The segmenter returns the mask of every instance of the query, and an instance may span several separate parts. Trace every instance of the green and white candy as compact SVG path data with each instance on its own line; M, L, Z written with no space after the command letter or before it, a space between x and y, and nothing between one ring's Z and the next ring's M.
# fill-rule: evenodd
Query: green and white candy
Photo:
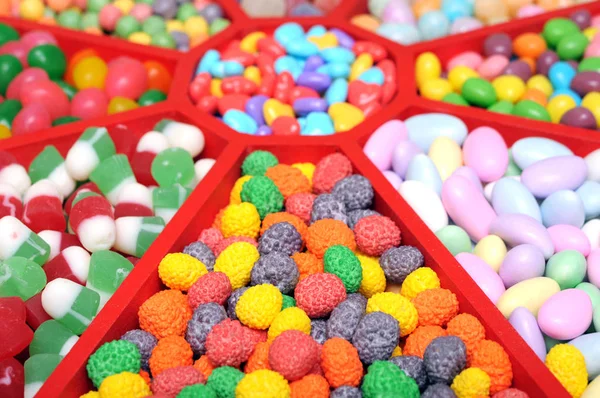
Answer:
M21 257L12 257L0 262L0 297L9 297L14 296L19 297L25 301L36 295L43 290L47 280L45 272L38 264L31 260Z
M45 264L50 254L50 246L41 238L16 218L11 216L5 216L0 221L0 260L5 260L14 257L22 257L33 261L41 266Z
M170 221L191 193L191 189L182 186L178 184L176 184L169 187L161 187L155 188L152 192L152 201L154 214L164 220L165 224Z
M155 125L154 130L162 133L166 136L171 148L181 148L189 152L192 158L198 156L203 150L205 146L205 139L203 133L198 127L185 123L177 122L170 119L163 119Z
M35 332L29 347L29 351L30 355L45 354L58 354L62 356L65 356L77 342L79 337L67 328L55 320L48 320L41 324Z
M116 205L121 190L127 185L136 182L134 174L126 155L122 154L116 154L107 158L100 163L90 175L90 180L96 184L100 190L112 205Z
M24 398L33 398L58 365L63 358L61 355L48 353L49 354L40 354L34 355L27 359L24 364L25 381Z
M45 149L36 156L30 165L28 172L33 184L43 179L47 179L54 183L63 197L66 197L74 191L76 185L74 180L67 171L64 158L53 145L45 146Z
M165 221L160 217L121 217L115 220L117 232L116 241L113 248L123 253L140 258L146 251L165 227Z
M66 157L65 163L69 175L77 181L84 181L88 179L92 171L105 159L116 154L116 150L115 145L106 128L100 127L88 127L70 149Z
M174 184L179 184L183 186L189 186L194 184L195 176L195 171L193 159L186 150L179 148L169 148L158 153L152 162L151 169L152 176L161 187L168 187Z
M117 253L106 250L103 250L92 253L91 258L89 272L86 287L96 292L100 295L100 310L106 303L133 269L132 263L124 257Z

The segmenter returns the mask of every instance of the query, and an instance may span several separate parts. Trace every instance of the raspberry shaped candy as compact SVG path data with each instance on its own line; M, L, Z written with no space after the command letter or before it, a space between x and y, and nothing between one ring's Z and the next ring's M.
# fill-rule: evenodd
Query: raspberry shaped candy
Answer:
M238 384L244 376L244 373L237 369L229 366L225 366L214 369L208 379L206 385L216 392L218 398L235 398L235 390Z
M345 205L347 211L361 210L370 208L373 202L374 192L372 186L369 180L363 176L359 175L352 175L337 182L332 190L332 194L338 197Z
M397 357L392 357L389 361L397 366L409 377L415 380L421 392L426 388L428 383L426 370L422 359L416 356L395 356Z
M466 348L462 340L455 336L444 336L435 338L427 347L424 352L423 359L428 378L431 383L442 383L450 385L454 379L466 366Z
M307 397L320 398L329 398L329 385L323 376L313 374L305 375L302 379L293 382L290 384L291 392L291 398L303 398Z
M301 280L311 274L320 273L324 272L323 262L310 252L304 253L296 253L292 255L292 259L295 261L300 275L299 278Z
M384 292L387 286L385 274L384 274L383 270L379 264L378 258L364 255L362 254L357 254L357 258L359 259L362 270L362 279L359 291L360 294L367 298L371 297L375 294Z
M356 249L356 245L354 233L342 222L338 220L326 219L324 220L320 220L309 226L307 236L306 245L308 250L319 258L323 258L326 251L330 247L336 245L342 245L347 247L353 251Z
M209 360L217 367L224 366L229 366L238 367L250 357L253 347L244 328L239 321L235 321L226 319L213 327L207 336L205 346Z
M447 323L447 334L459 337L466 344L468 356L471 353L477 343L485 338L485 329L479 320L470 314L462 313L457 315Z
M237 242L245 242L250 244L257 248L258 248L258 242L254 239L249 237L243 236L232 236L221 240L217 245L215 249L215 253L218 257L226 248Z
M364 378L362 386L363 398L372 398L388 396L395 396L399 398L417 398L420 396L419 389L416 382L411 378L407 376L395 365L386 361L376 361L368 367L367 373Z
M380 265L384 272L388 283L402 284L408 275L418 268L423 266L424 262L424 258L420 251L416 247L410 246L401 246L389 249L382 254L379 260Z
M209 247L211 251L215 252L216 247L220 241L224 239L224 238L219 228L209 228L203 230L200 234L197 240L203 243L208 247ZM208 270L208 264L205 264Z
M551 349L546 356L545 363L547 367L569 393L572 397L579 397L584 393L587 384L588 373L585 364L585 359L580 351L574 346L566 344L558 344ZM492 390L494 383L493 377L491 374L492 380Z
M261 217L259 212L253 203L241 203L236 205L230 205L225 208L222 215L220 229L225 239L233 236L245 236L254 239L256 239L260 230Z
M464 370L457 376L454 379L451 385L451 388L459 398L468 397L489 396L490 382L490 377L485 372L478 368L471 367Z
M281 252L273 252L261 256L254 266L251 273L251 285L270 284L276 287L283 293L291 293L294 289L299 279L299 273L295 261L287 255Z
M197 280L190 288L187 297L191 308L196 309L199 305L213 302L222 305L224 304L231 293L231 286L228 276L221 272L209 272Z
M400 294L412 300L421 292L430 289L435 289L440 287L440 281L435 271L428 267L421 267L409 274L406 278L402 285Z
M311 322L310 334L313 339L319 344L324 344L327 339L326 332L327 324L327 320L321 319L312 319Z
M359 388L347 386L342 386L332 391L330 395L330 398L362 398L362 392Z
M118 374L122 372L139 373L141 364L141 356L136 344L123 340L116 340L104 344L93 354L90 357L86 366L88 376L96 387L99 387L105 378L112 375Z
M444 326L458 314L459 304L455 295L449 289L436 288L423 291L417 294L412 302L418 313L419 325L431 325Z
M454 392L448 385L439 383L435 384L429 386L424 392L421 396L421 398L457 398Z
M319 359L318 356L318 345L310 336L302 332L295 330L287 330L274 339L270 346L269 355L269 362L271 369L279 373L290 381L298 380L305 376L312 369Z
M255 347L244 368L245 373L251 373L257 370L264 369L270 369L268 358L270 345L270 342L259 342Z
M214 267L215 259L215 255L211 249L204 243L200 241L191 243L184 248L183 253L187 254L197 259L203 263L208 271L212 271Z
M401 232L397 225L389 218L384 216L372 215L361 219L354 227L354 231L357 245L361 252L371 256L379 256L387 250L400 244L401 240Z
M400 329L396 320L390 315L380 312L373 312L364 316L359 323L352 339L352 343L357 350L360 358L364 364L369 365L378 360L386 360L390 358L393 351L398 344L400 333Z
M404 350L404 355L410 355L422 358L427 347L435 338L448 335L445 329L438 326L418 326L406 339Z
M140 353L141 357L141 369L148 371L149 367L148 361L150 357L153 350L157 343L157 339L151 334L145 331L139 329L135 329L127 332L122 336L121 336L120 340L128 341L136 345Z
M298 283L295 290L295 296L298 307L305 311L310 318L320 318L329 315L334 308L340 303L346 299L346 291L343 282L336 276L332 274L322 273L310 275Z
M347 225L348 219L345 204L335 196L331 194L321 194L315 198L312 209L310 222L311 224L319 220L330 219L338 220Z
M142 376L138 374L129 372L120 372L122 373L112 375L105 378L98 390L100 397L116 398L117 397L144 397L152 394L150 388Z
M349 159L341 153L335 153L322 158L317 164L313 176L312 182L313 184L313 191L318 194L325 193L330 193L337 182L352 174L352 165Z
M245 326L245 330L247 334L247 337L251 343L253 348L258 344L258 343L267 341L268 337L268 333L266 330L262 330L250 328Z
M252 269L256 261L259 259L260 255L256 247L249 243L245 242L236 242L225 249L216 259L214 270L216 272L223 272L229 279L232 289L238 289L249 284Z
M281 311L274 319L268 331L268 340L272 341L282 333L287 330L298 330L310 336L311 330L311 321L304 311L296 307L291 307Z
M469 366L478 368L485 372L491 378L490 395L511 387L513 377L512 366L508 355L502 346L494 341L488 340L480 340L475 346L469 357ZM572 366L570 371L572 372Z
M299 193L292 195L286 199L285 203L285 207L287 212L298 217L307 224L310 223L311 214L314 201L316 199L316 195L309 193Z
M176 397L177 398L218 398L215 392L210 388L203 384L197 384L193 385L184 387Z
M269 168L264 175L272 180L286 199L290 196L297 193L310 193L311 189L311 184L308 178L297 168L287 165L280 164Z
M357 349L349 342L341 338L335 337L326 341L323 345L321 356L321 367L325 376L331 387L336 388L345 385L354 387L358 387L363 376L363 366L359 357Z
M249 288L247 287L243 287L233 291L231 295L229 297L227 301L227 315L230 319L234 320L238 320L236 313L236 309L237 303L242 294Z
M199 359L195 361L193 366L204 375L205 378L208 378L214 369L214 366L210 361L206 355L202 355Z
M286 309L287 308L294 307L296 306L296 302L294 298L290 296L283 294L282 297L282 310Z
M213 327L227 318L226 312L223 307L215 303L208 303L198 306L195 310L191 320L188 322L188 326L185 337L186 340L190 345L195 355L203 355L206 351L205 346L206 338Z
M266 369L261 369L247 374L239 383L236 389L236 398L253 398L260 397L269 398L290 397L291 390L287 381L282 375L274 371Z
M349 341L351 340L360 321L365 314L366 304L366 300L352 299L356 295L351 295L344 301L337 306L332 312L327 322L327 338L339 337Z
M269 228L275 224L282 222L286 222L294 226L304 241L307 231L307 226L305 222L299 217L293 214L286 212L278 212L276 213L272 213L266 216L262 223L260 234L263 235Z
M366 310L367 313L378 311L386 313L392 316L398 321L402 338L413 332L417 326L418 322L418 312L410 300L396 293L388 292L383 292L373 296L368 300Z
M303 241L300 234L293 225L287 222L279 222L269 227L260 238L258 248L260 254L263 255L275 252L280 252L288 256L290 256L302 249L303 245Z
M159 340L155 348L152 352L149 362L152 376L156 378L161 373L167 369L183 366L188 366L193 364L193 353L191 347L183 337L177 336L169 336Z
M295 163L291 165L291 166L300 170L308 179L312 187L312 180L314 172L316 167L315 164L309 162L306 162L302 163Z
M160 262L158 268L158 273L161 280L167 287L176 290L187 291L197 279L208 272L204 264L197 259L187 254L181 253L169 253Z
M252 178L252 176L250 175L246 175L241 177L237 179L230 193L230 204L239 204L242 202L240 194L244 184Z
M260 216L261 220L265 218L268 214L282 211L284 199L282 194L272 180L267 177L261 176L255 176L247 182L244 185L241 192L241 198L243 202L249 202L255 206Z
M276 156L271 153L267 151L258 150L254 151L247 156L243 162L241 167L243 176L249 175L252 176L262 176L266 173L267 169L271 167L276 166L279 162Z
M501 391L493 395L492 398L529 398L528 394L522 391L515 388L510 388Z
M178 367L167 369L153 379L152 384L152 392L155 394L164 394L168 396L176 396L184 387L204 383L205 379L201 373L192 366L185 366L183 367Z
M353 293L357 292L362 281L362 268L359 260L353 252L345 246L339 245L334 245L327 249L323 259L325 272L333 274L339 277L342 281L346 289L347 293Z
M183 336L187 326L187 322L191 319L192 311L188 303L186 296L179 291L175 290L164 290L155 294L145 301L140 307L138 311L139 324L141 329L150 333L159 339L169 336Z
M282 294L275 286L268 284L263 284L251 287L242 294L236 305L236 313L239 320L245 325L251 328L264 330L268 328L281 310L282 304Z

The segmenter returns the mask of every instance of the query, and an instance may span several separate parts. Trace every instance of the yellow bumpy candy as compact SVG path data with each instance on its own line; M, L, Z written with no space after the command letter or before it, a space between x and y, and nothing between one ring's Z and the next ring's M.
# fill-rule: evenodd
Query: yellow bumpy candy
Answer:
M422 267L417 269L408 275L402 285L400 294L405 297L412 300L421 292L426 290L438 288L440 287L440 281L435 271L428 267Z
M236 398L289 398L291 394L291 390L287 381L282 375L274 371L265 369L257 370L246 375L241 379L236 388L235 393Z
M373 295L367 302L366 313L369 313L378 311L386 313L392 316L399 322L401 334L402 337L412 333L417 326L418 322L418 312L410 300L400 294L389 292L384 292Z
M384 272L379 263L377 258L357 253L357 258L359 259L362 270L362 280L359 289L359 293L360 293L367 298L371 298L375 294L384 292L386 287L386 280Z
M100 398L100 393L96 391L89 391L89 392L80 396L79 398Z
M230 204L238 204L242 203L240 194L244 184L252 178L253 177L249 175L247 176L243 176L237 179L234 185L230 194Z
M334 123L334 128L336 133L345 132L353 128L362 122L365 118L363 112L357 107L348 103L334 103L329 108L328 113Z
M205 265L199 260L185 253L172 253L166 255L159 264L158 271L161 281L168 287L175 290L186 291L202 276L208 272Z
M268 340L271 341L285 331L290 330L297 330L309 335L311 331L311 320L303 310L297 307L290 307L281 311L275 318L271 324L268 331Z
M419 55L417 58L415 65L415 71L417 83L418 87L421 87L426 81L439 78L441 75L441 64L439 59L434 53L430 52L426 52Z
M306 176L311 184L312 186L312 180L316 166L312 163L307 162L305 163L296 163L291 165L291 166L300 170L304 176Z
M263 284L251 287L241 295L235 307L236 314L241 323L251 328L263 330L269 328L281 310L283 299L282 295L278 288L270 284Z
M256 239L259 233L261 225L260 216L255 206L250 203L245 202L238 204L232 204L226 207L221 219L221 231L224 237L226 238L234 236L244 236Z
M485 397L489 396L489 392L491 381L489 375L479 368L467 368L454 378L451 388L458 398L472 398Z
M151 395L151 391L146 382L140 375L128 372L124 372L117 374L106 377L100 386L99 391L101 398L141 398Z
M549 351L546 357L545 363L548 368L571 395L572 397L577 398L581 397L587 386L588 382L588 375L583 354L574 346L566 344L558 344Z
M250 280L251 272L255 262L259 259L260 255L257 249L252 244L245 242L235 242L220 253L215 262L214 271L225 273L231 282L232 289L238 289L248 284Z

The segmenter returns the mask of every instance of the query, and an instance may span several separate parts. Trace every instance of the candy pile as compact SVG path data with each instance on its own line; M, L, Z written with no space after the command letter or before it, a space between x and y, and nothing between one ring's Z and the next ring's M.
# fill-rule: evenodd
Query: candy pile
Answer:
M356 41L338 28L328 29L320 25L313 26L306 32L298 23L283 23L271 35L261 31L251 32L241 40L232 42L224 51L208 50L201 60L189 88L189 95L198 109L221 117L223 122L240 133L262 136L271 135L328 135L350 130L393 99L396 91L396 68L384 47L369 41Z
M48 146L31 162L28 171L8 152L0 152L0 329L3 339L0 348L0 361L13 357L29 345L30 357L25 365L26 397L32 397L59 362L68 352L125 278L185 200L193 187L211 169L214 159L191 160L202 152L204 145L204 134L194 126L164 119L141 138L134 153L117 155L115 145L105 128L88 127L63 158L54 146Z
M17 0L12 15L21 18L46 24L55 25L99 35L112 35L136 43L186 51L229 26L230 22L219 3L208 0L61 0Z
M321 16L332 11L342 0L262 0L258 2L255 0L241 0L240 5L249 16L256 17L282 17L287 16L291 17L310 16Z
M86 396L113 397L116 391L136 393L131 396L158 395L172 397L366 397L528 397L525 393L512 388L512 366L507 354L499 343L486 339L483 325L474 316L460 312L456 295L441 286L436 271L424 265L424 257L416 247L401 245L401 231L391 219L371 209L375 193L368 179L353 172L351 162L340 152L328 155L316 163L281 164L271 152L254 151L242 163L242 175L231 189L230 204L218 213L211 228L206 229L180 253L167 254L158 265L158 276L167 288L148 298L138 310L139 329L127 331L120 339L103 344L89 359L86 370L97 391Z
M547 21L541 34L526 33L516 36L513 40L504 33L490 35L484 41L482 54L471 51L458 54L447 62L442 76L442 66L436 55L430 52L421 54L416 61L416 77L420 94L428 99L439 100L458 105L485 108L489 111L595 130L600 126L600 36L596 33L600 25L600 17L592 18L586 9L572 13L570 19L556 18Z
M401 44L408 45L423 41L435 39L449 35L463 33L478 29L485 26L506 22L512 19L530 17L544 12L577 4L587 2L586 0L429 0L369 0L368 5L368 14L358 14L351 19L352 23Z
M442 114L421 114L402 121L392 120L381 126L366 143L363 150L475 281L573 396L580 397L590 380L597 379L596 395L600 384L600 217L600 149L582 159L562 144L548 138L534 137L518 139L509 150L501 135L491 127L478 127L469 133L465 124L458 117Z
M92 49L81 50L68 59L53 35L45 31L31 31L20 36L11 26L0 24L0 138L32 133L54 126L125 111L165 100L172 78L165 66L155 61L141 62L130 57L123 56L107 62Z

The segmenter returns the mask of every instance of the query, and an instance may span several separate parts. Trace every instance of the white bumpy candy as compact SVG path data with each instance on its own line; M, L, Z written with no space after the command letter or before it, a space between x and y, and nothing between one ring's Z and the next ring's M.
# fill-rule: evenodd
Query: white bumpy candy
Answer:
M67 154L65 162L67 171L71 177L78 181L84 181L88 179L92 171L105 159L116 154L116 148L106 128L98 127L88 127L71 148Z
M54 146L50 145L45 147L43 151L39 153L29 166L29 176L33 184L43 179L47 179L54 183L63 197L66 197L75 190L75 182L68 173L66 168L64 159L62 156Z
M103 197L91 191L79 193L73 202L69 220L70 226L77 236L84 248L91 252L110 249L115 242L116 236L116 227L112 208L109 202Z

